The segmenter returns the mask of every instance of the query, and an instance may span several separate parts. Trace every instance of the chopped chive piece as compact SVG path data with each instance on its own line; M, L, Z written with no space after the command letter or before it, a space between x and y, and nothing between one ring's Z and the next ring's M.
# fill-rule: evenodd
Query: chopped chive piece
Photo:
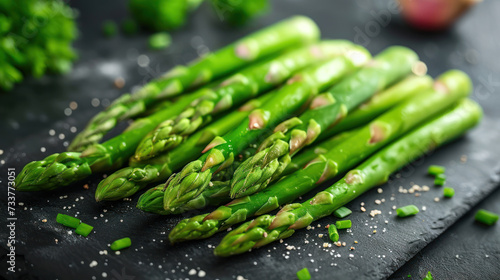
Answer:
M337 229L344 229L351 228L352 224L351 220L340 220L342 221L337 221L335 225Z
M405 217L411 216L416 214L420 211L419 210L415 205L406 205L408 206L401 207L397 209L396 208L397 216L402 218Z
M119 239L114 241L110 246L111 249L115 251L130 247L131 245L131 239L127 237L125 238Z
M434 181L434 185L438 186L442 186L445 185L446 181L441 179L435 179Z
M76 228L75 233L76 233L85 237L86 237L92 232L93 228L93 227L87 224L83 223L82 223Z
M300 270L297 273L297 278L300 280L307 280L311 279L311 276L307 268L304 268Z
M444 197L450 198L454 196L455 192L455 190L453 188L449 187L445 187L443 190Z
M122 27L123 30L125 34L130 35L136 34L138 30L138 26L136 22L135 21L131 19L127 19L127 20L123 22Z
M446 176L443 174L439 174L435 176L434 184L437 186L443 186L446 182Z
M430 165L428 169L428 174L431 175L435 176L440 174L444 174L446 169L445 168L445 167L437 165Z
M77 228L81 222L80 219L67 215L59 213L58 212L56 219L57 222L66 226L73 228Z
M117 26L115 22L113 21L105 21L102 26L102 30L103 34L107 37L112 37L116 35L117 31Z
M496 223L499 218L499 215L495 213L483 209L479 209L481 210L478 210L475 216L475 220L482 223L490 226Z
M338 218L344 218L350 215L352 212L351 210L345 207L341 207L334 211L333 215Z
M328 229L329 239L330 237L331 241L336 242L339 240L339 236L338 231L335 225L331 224L330 224Z
M149 44L150 48L155 49L163 49L167 47L171 44L171 37L168 33L164 32L163 32L152 35L149 39Z
M446 179L446 175L444 174L438 174L434 177L437 179L447 180Z
M432 275L430 271L428 271L427 275L421 280L433 280L433 279Z

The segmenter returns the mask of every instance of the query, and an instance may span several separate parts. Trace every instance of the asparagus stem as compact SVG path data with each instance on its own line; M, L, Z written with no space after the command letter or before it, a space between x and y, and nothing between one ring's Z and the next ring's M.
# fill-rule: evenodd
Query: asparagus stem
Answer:
M176 147L188 136L209 122L214 116L230 109L250 99L279 85L296 72L306 67L322 60L340 55L352 49L353 44L347 41L340 40L336 41L324 41L314 45L290 51L261 63L250 66L224 80L219 86L212 89L208 88L200 89L207 92L203 98L194 101L188 106L175 118L164 121L154 130L146 135L137 148L135 156L137 160L143 160L151 158Z
M224 76L249 64L294 46L307 44L319 40L319 29L311 19L301 16L295 16L248 35L235 42L191 63L187 66L178 66L148 84L134 94L126 94L117 99L106 109L98 114L88 123L86 127L73 141L69 147L68 151L82 151L90 145L98 143L105 133L114 127L120 121L139 115L152 106L159 100L172 97L194 88L204 85L213 80Z
M259 109L252 111L247 119L236 128L222 137L217 137L203 150L204 154L198 159L188 164L178 173L172 176L167 183L164 200L164 206L166 210L172 211L201 194L209 184L213 174L231 165L234 160L234 156L238 154L260 137L267 134L270 127L274 127L277 123L300 109L316 93L322 91L333 84L339 81L342 77L351 72L366 62L370 54L362 47L357 48L347 54L318 64L305 69L292 77L286 84L275 92L271 100Z
M345 119L341 120L338 124L321 134L316 142L323 141L313 147L307 149L294 156L291 162L283 172L283 176L290 174L300 169L308 162L320 155L325 153L334 147L353 132L345 132L361 126L369 122L396 105L421 92L424 92L432 87L433 80L428 76L409 76L404 80L377 94L369 100L347 115ZM331 139L323 140L328 137Z
M223 135L238 125L249 115L250 111L258 108L272 97L272 92L246 103L237 110L232 112L203 129L189 138L177 148L170 152L145 162L138 162L132 161L130 167L126 167L115 172L100 182L96 190L95 197L97 201L106 200L118 200L132 195L149 184L166 180L173 172L181 168L190 161L195 159L209 142L218 135Z
M452 109L437 117L402 137L371 157L359 166L349 172L340 181L301 204L297 203L285 206L276 216L264 215L244 224L227 234L215 250L215 254L219 256L228 256L243 253L253 248L257 248L278 240L291 236L296 230L306 227L316 220L331 214L336 209L370 189L387 181L390 175L413 160L423 155L428 151L437 147L461 135L480 121L482 113L478 104L465 98Z
M281 205L288 203L313 189L322 182L348 170L387 144L449 107L468 94L471 89L471 82L467 75L459 71L449 71L441 76L435 83L434 89L421 93L383 114L334 147L333 149L311 161L305 168L289 175L261 192L234 200L210 213L183 220L170 233L169 238L172 242L209 237L216 232L227 228L234 224L242 222L252 215L260 215L276 209Z
M338 131L338 127L341 126L346 129L351 129L365 124L404 100L418 93L431 88L433 81L429 76L411 76L391 87L377 94L372 98L350 114L336 126L327 130L319 138L326 134L331 134L330 130ZM318 156L327 152L356 131L350 131L335 136L299 153L297 156L293 157L291 162L282 174L283 177L302 168L310 161ZM206 206L218 206L229 201L230 184L211 180L214 185L204 190L193 202L189 201L179 212L183 212L189 210L200 209ZM172 212L168 211L163 208L163 197L165 190L163 185L151 189L144 193L139 199L137 206L141 210L162 215L172 214Z
M371 63L331 88L328 92L317 96L311 103L310 109L298 119L287 120L275 128L275 132L261 143L257 154L246 161L237 169L231 182L231 198L242 197L260 191L268 186L270 182L280 177L281 172L286 168L294 154L304 147L311 144L329 127L333 126L350 112L377 92L387 87L411 73L412 66L418 61L418 56L410 49L402 47L390 47L375 57Z

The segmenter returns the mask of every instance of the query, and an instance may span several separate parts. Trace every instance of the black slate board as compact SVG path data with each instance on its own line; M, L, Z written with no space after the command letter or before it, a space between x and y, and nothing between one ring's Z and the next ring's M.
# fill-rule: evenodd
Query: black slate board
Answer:
M3 276L48 279L102 279L105 272L108 279L197 279L198 275L188 275L191 269L206 271L206 279L233 279L240 275L249 279L293 279L296 271L307 266L315 279L375 279L388 277L495 188L500 181L500 146L494 141L500 137L498 82L500 67L496 62L499 41L497 37L500 21L494 14L500 9L500 4L492 1L479 5L468 14L450 31L438 34L424 34L406 29L395 14L390 14L391 24L377 28L375 15L387 10L388 1L345 1L337 4L327 0L319 1L275 0L272 13L241 30L229 29L217 23L205 6L198 10L186 28L174 34L174 45L166 52L147 51L145 34L132 38L119 37L108 40L101 39L99 34L101 21L111 18L122 21L127 15L122 1L90 1L71 3L81 10L80 25L82 33L77 45L81 56L72 73L65 77L47 77L40 80L31 80L17 87L11 94L0 96L1 131L0 148L5 152L0 157L0 180L3 187L6 183L7 168L15 168L18 173L27 162L64 150L64 142L74 137L70 127L81 129L89 118L101 109L91 106L91 99L98 98L103 105L125 91L116 90L111 82L120 75L128 81L125 90L146 81L178 63L185 63L196 56L196 51L207 47L215 49L253 30L294 14L303 14L313 17L321 28L324 38L346 38L365 45L373 54L395 43L415 49L429 68L429 73L434 76L450 68L459 68L470 74L476 87L472 97L484 106L485 117L481 125L463 138L410 165L383 187L383 193L372 190L348 205L354 212L352 233L341 234L348 247L323 249L323 242L328 242L327 237L319 238L318 234L327 232L323 229L304 230L284 241L250 253L228 259L219 259L212 256L211 246L218 244L223 234L208 240L171 246L166 243L166 234L183 216L167 218L145 214L134 208L136 197L130 202L95 204L93 194L99 176L59 191L33 194L16 193L16 201L25 203L16 207L17 274L5 275L5 253L6 235L1 235L2 271ZM412 182L421 185L431 185L431 178L424 175L429 164L441 164L447 167L449 182L456 190L455 198L436 203L433 199L441 196L442 190L434 188L418 197L397 192L400 185L409 188ZM60 212L75 215L94 226L96 231L87 238L76 236L55 223L55 215ZM412 219L398 220L390 213L393 205L400 206L411 203L428 208ZM130 236L133 240L132 248L125 250L118 256L109 251L107 255L100 255L109 243L122 236ZM498 255L500 245L497 237L479 253L465 256L461 263L485 254ZM144 69L136 65L137 54L147 54L152 62ZM463 279L460 270L451 269L442 274L446 279ZM498 265L484 268L486 277L500 274ZM66 117L64 111L72 100L78 102L78 108ZM454 265L452 249L449 255L443 254L442 262ZM383 213L372 219L368 214L374 208ZM334 221L333 217L318 221L322 227ZM287 243L301 248L296 250L286 250ZM360 211L360 202L365 202L366 213ZM373 202L383 197L386 202L378 205ZM84 183L89 183L90 190L81 189ZM2 208L1 219L6 220L6 211ZM6 205L6 194L1 196L2 205ZM461 163L461 155L467 155L467 162ZM367 37L362 38L358 30L364 30ZM49 129L54 129L55 136L49 136ZM89 267L94 259L98 266ZM426 267L416 274L426 272ZM347 250L354 245L355 251Z
M432 242L390 277L396 279L406 278L410 275L419 279L430 270L435 279L449 279L451 275L460 275L460 279L498 279L500 274L498 266L500 251L500 246L499 242L500 230L499 226L488 227L474 221L474 216L478 209L486 209L500 214L500 189L497 189L484 200L473 208L446 231Z

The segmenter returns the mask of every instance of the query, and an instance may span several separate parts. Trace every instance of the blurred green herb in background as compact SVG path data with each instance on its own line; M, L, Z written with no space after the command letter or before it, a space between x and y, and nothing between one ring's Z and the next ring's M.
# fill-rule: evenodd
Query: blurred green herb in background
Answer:
M0 0L0 90L10 90L15 84L23 80L24 75L43 76L46 72L57 73L65 73L71 69L72 61L77 57L71 45L72 41L77 37L77 31L74 20L77 14L61 0Z
M267 0L211 0L211 4L221 21L226 22L231 25L235 26L239 26L243 25L247 23L254 18L267 12L269 8L269 1Z
M165 31L178 29L185 24L189 12L197 8L202 1L203 0L130 0L129 7L131 13L136 21L143 27L157 31Z
M129 5L130 11L137 23L143 27L157 31L171 31L179 28L185 25L188 15L197 8L204 0L130 0ZM240 26L245 24L254 18L267 12L269 8L269 0L208 0L220 20L233 26Z

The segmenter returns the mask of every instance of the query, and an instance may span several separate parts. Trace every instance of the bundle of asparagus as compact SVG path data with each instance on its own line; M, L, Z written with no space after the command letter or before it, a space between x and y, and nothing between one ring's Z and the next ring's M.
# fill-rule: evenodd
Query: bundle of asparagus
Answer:
M306 17L298 16L283 21L247 36L238 41L200 59L187 66L177 66L159 78L146 85L134 95L126 94L117 99L106 109L94 117L87 126L73 141L69 148L69 152L52 155L41 161L29 163L22 171L16 179L16 188L21 191L49 190L68 185L88 177L92 173L113 170L123 165L134 152L142 138L159 124L180 114L184 108L196 100L206 97L206 91L198 91L181 96L172 106L139 119L133 123L120 135L101 144L97 144L104 135L120 121L140 115L153 106L157 101L176 96L187 92L191 89L208 83L252 63L275 56L287 49L317 41L319 37L319 30L313 21Z
M152 183L165 182L141 194L137 204L138 209L160 215L176 214L210 205L219 207L212 212L180 221L169 234L170 242L177 242L205 238L255 216L260 216L230 232L215 250L216 255L225 256L238 254L288 236L333 211L367 190L386 181L389 175L419 156L457 137L476 124L482 118L479 106L466 98L471 90L471 82L466 74L456 70L448 71L433 81L430 77L412 75L419 56L406 47L390 47L374 57L364 48L343 40L318 41L319 31L312 21L303 17L294 17L250 35L187 66L179 66L147 85L134 95L124 95L90 121L86 129L76 137L68 152L51 155L44 160L28 163L16 179L16 189L22 191L50 190L69 185L97 172L114 171L128 163L127 167L118 170L99 183L95 194L96 200L116 200L130 196ZM322 183L346 172L341 180L302 204L295 203L284 206L275 216L263 215L317 188ZM122 134L98 145L103 135L121 120L139 117Z
M281 205L290 202L313 189L320 183L340 173L346 172L371 154L402 135L426 120L444 110L468 94L470 89L468 77L461 72L451 71L441 76L434 89L423 92L395 107L372 121L336 145L326 153L309 162L305 168L291 174L261 192L234 200L210 213L196 216L182 221L173 229L169 236L172 242L209 237L218 231L223 230L237 223L244 221L252 215L260 215L276 209Z

